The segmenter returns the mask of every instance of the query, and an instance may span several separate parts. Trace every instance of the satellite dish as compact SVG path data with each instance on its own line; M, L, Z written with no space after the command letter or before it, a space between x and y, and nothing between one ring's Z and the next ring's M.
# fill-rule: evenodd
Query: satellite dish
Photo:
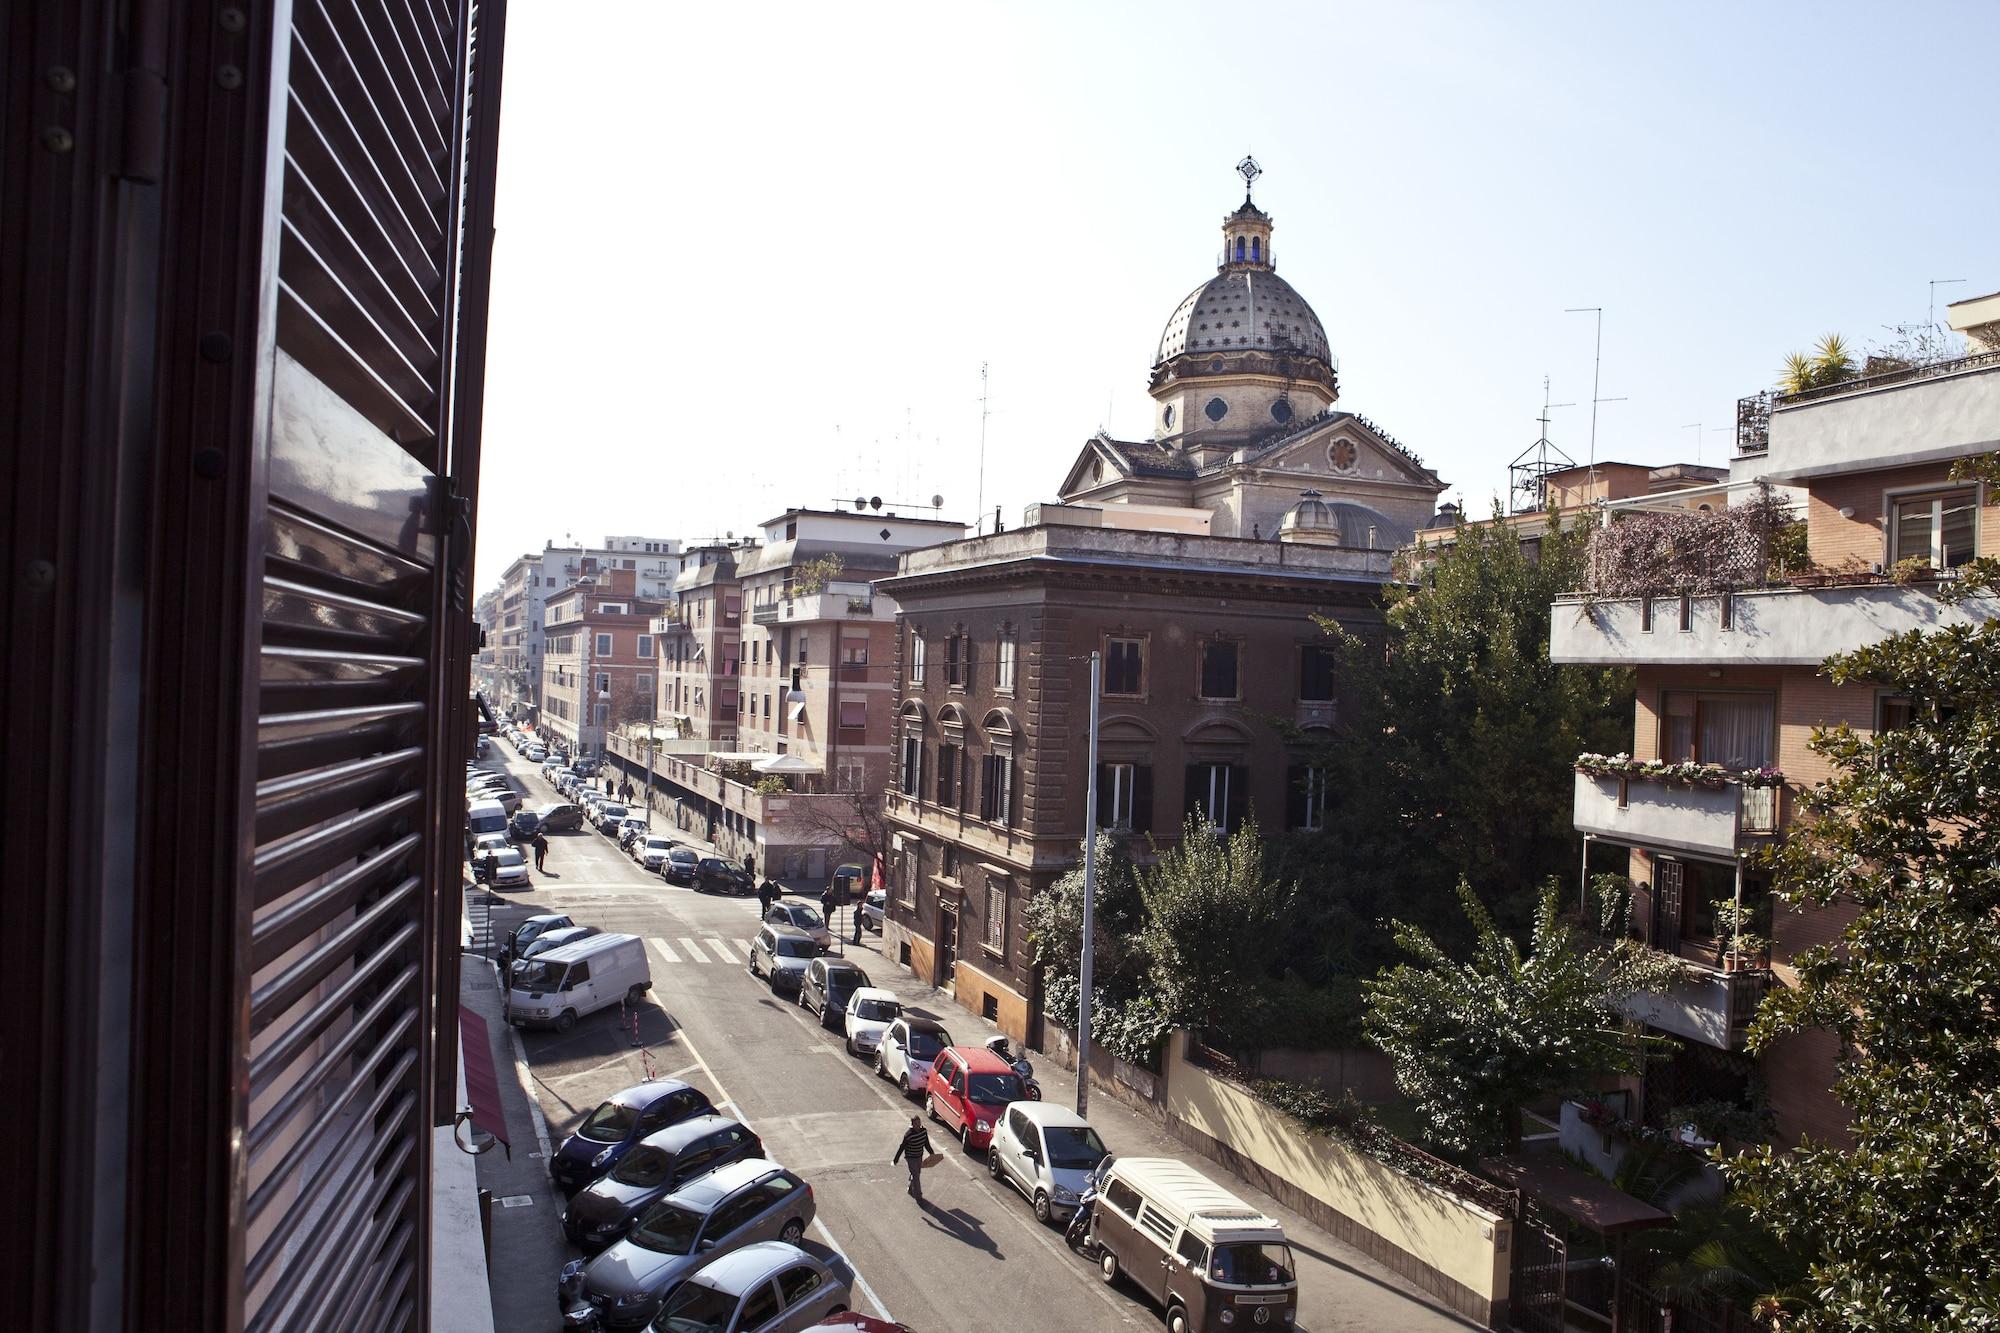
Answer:
M854 506L857 511L865 510L867 503L866 498L857 496L854 501Z
M869 508L880 511L882 503L880 496L874 496L869 499Z
M726 539L734 541L735 536L733 530L726 533Z
M933 508L941 509L944 503L944 499L941 494L934 494L930 501Z

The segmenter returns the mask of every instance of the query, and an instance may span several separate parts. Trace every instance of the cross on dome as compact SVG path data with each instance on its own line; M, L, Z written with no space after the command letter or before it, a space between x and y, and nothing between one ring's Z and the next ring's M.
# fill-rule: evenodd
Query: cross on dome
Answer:
M1253 156L1247 155L1237 164L1235 171L1243 178L1246 189L1246 203L1250 198L1255 179L1263 174L1263 169Z

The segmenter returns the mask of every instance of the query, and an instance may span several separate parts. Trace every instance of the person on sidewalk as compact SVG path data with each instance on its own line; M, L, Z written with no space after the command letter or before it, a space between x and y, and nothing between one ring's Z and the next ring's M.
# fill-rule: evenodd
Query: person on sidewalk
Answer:
M538 873L544 870L545 859L549 845L546 836L538 830L532 840L535 859L535 868Z
M772 881L767 878L759 882L757 893L760 909L760 921L768 917L771 907L777 896L777 890Z
M853 914L853 931L852 942L856 947L863 944L863 919L862 910L860 904L856 904L851 907Z
M892 1165L899 1160L904 1161L909 1175L908 1193L921 1204L923 1200L921 1176L925 1161L934 1151L920 1116L913 1113L910 1118L910 1129L903 1135L896 1152L891 1159Z

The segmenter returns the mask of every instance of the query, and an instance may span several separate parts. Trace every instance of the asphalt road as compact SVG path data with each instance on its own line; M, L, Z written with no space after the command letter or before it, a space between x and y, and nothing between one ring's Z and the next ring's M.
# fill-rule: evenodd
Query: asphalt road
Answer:
M550 1139L557 1143L608 1094L654 1074L687 1080L761 1135L769 1155L802 1175L814 1188L819 1216L807 1239L853 1266L855 1309L900 1320L925 1333L977 1329L1150 1329L1160 1326L1160 1312L1124 1286L1104 1288L1092 1266L1066 1248L1058 1231L1036 1224L1026 1202L926 1121L945 1161L926 1173L924 1207L907 1197L905 1169L889 1161L910 1114L920 1111L794 1004L774 996L744 969L745 952L756 927L757 901L700 895L645 873L603 835L586 831L551 837L546 871L529 890L501 894L493 917L500 930L531 912L565 910L587 925L641 935L652 955L652 1002L623 1017L615 1008L587 1017L568 1033L521 1031L530 1084ZM482 1185L533 1203L495 1211L493 1287L500 1333L556 1328L555 1274L570 1256L556 1224L561 1204L531 1149L508 1163L482 1158ZM1406 1290L1392 1275L1195 1157L1195 1164L1279 1216L1294 1235L1302 1286L1299 1328L1442 1329L1466 1326ZM938 1017L962 1043L983 1041L991 1029L881 956L871 934L862 948L842 946L876 981L900 993L908 1009ZM1093 1119L1114 1151L1188 1155L1124 1107L1093 1102ZM533 806L550 793L538 772L498 740L488 766L506 766ZM1071 1099L1067 1074L1042 1067L1047 1096Z

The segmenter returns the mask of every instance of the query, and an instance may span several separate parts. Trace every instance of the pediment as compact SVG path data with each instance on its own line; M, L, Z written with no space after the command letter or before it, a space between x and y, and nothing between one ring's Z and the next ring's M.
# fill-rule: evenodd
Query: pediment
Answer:
M1118 453L1101 435L1087 440L1058 489L1058 498L1064 500L1109 482L1132 476L1132 470Z
M1352 414L1334 414L1327 420L1315 423L1305 430L1270 445L1247 461L1258 467L1326 478L1421 486L1433 492L1443 487L1436 474L1422 465L1370 421Z

